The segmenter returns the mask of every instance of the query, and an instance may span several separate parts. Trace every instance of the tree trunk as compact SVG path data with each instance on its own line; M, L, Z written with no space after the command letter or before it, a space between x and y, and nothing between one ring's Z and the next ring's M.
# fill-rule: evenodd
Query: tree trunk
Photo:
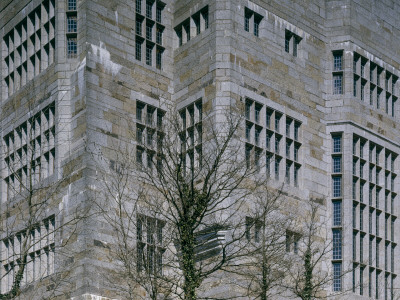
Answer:
M182 261L183 267L184 285L183 283L184 299L187 300L197 300L196 290L199 286L199 280L198 275L196 271L195 260L195 236L192 228L186 223L182 225L181 240Z

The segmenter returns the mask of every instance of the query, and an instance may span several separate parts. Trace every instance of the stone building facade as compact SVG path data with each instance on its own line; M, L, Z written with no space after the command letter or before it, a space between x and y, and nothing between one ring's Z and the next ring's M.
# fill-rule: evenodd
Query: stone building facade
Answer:
M331 221L329 230L334 246L329 263L332 267L334 278L330 292L351 291L351 299L394 299L400 289L399 275L400 271L399 223L400 127L400 83L399 22L400 4L393 0L311 0L303 1L229 0L2 0L0 4L1 105L2 171L1 195L2 221L6 220L3 209L15 196L30 170L37 176L34 180L51 185L60 184L60 188L37 223L36 235L45 235L47 240L29 252L30 263L25 285L52 274L64 262L55 249L62 241L50 232L61 220L60 210L69 211L85 203L96 167L91 163L90 144L100 145L106 157L112 140L126 140L129 130L121 120L127 116L138 116L138 110L154 113L154 119L163 114L163 102L175 103L179 109L194 104L216 110L230 103L244 103L246 115L244 152L248 158L267 162L262 172L269 172L276 182L286 182L290 195L297 199L324 198L326 217ZM104 259L108 231L94 218L85 219L72 243L74 265L69 296L78 299L92 295L112 297L100 275L109 267ZM20 237L17 232L25 228L17 222L13 234L1 232L1 293L10 289L10 269L16 262L9 258ZM146 162L147 156L137 139L137 158ZM137 135L147 134L146 128L134 124ZM353 266L353 271L341 276L345 266ZM31 160L27 159L31 147L35 147ZM36 290L49 288L50 280Z

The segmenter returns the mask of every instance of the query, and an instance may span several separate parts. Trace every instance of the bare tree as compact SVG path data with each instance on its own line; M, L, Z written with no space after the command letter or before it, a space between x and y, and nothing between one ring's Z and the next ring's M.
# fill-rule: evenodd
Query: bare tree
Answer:
M284 277L284 269L288 262L285 258L286 254L286 240L285 242L286 229L290 227L292 218L289 209L284 205L283 185L275 188L267 187L260 189L251 199L251 208L246 220L246 225L245 238L242 242L246 242L247 246L243 248L243 255L242 259L236 268L231 267L229 271L237 275L239 279L236 284L245 289L247 295L253 298L262 300L271 299L279 294L282 294L281 284Z
M300 231L298 232L297 239L298 247L297 254L292 256L290 263L285 271L287 275L284 285L290 293L303 300L322 299L327 299L327 290L333 282L334 278L329 263L328 255L332 255L333 247L334 246L328 232L328 225L321 211L321 205L317 203L319 200L308 201L304 212L298 222L297 227ZM339 276L343 276L344 272Z
M199 298L198 293L211 300L212 296L206 290L207 280L215 275L220 281L224 278L219 274L231 266L235 267L237 259L243 256L243 245L237 242L245 236L244 226L245 220L242 210L247 198L265 183L266 178L245 154L240 130L243 126L242 112L228 106L229 113L203 112L202 103L197 102L179 110L170 107L162 119L157 119L157 127L162 128L157 134L151 126L147 130L147 136L136 124L136 147L129 142L118 142L113 155L115 161L102 161L99 165L105 166L102 179L107 187L102 197L112 199L117 210L117 216L101 211L116 233L111 249L120 265L132 291L137 285L146 291L145 298L158 299L161 290L164 298L173 295L182 299L194 300ZM141 216L150 221L163 224L165 233L162 248L164 253L159 255L163 268L159 275L155 274L157 266L152 267L152 256L147 252L145 256L140 248L141 241L140 224ZM104 154L100 152L92 156L98 161L104 160ZM155 133L157 136L156 147L152 146L154 141L149 141ZM147 235L152 235L151 225L146 225ZM142 136L146 136L147 142L142 141Z

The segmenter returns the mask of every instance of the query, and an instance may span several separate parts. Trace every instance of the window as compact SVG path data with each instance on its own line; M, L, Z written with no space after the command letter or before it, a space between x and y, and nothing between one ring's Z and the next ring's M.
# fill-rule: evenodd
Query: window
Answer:
M289 137L290 137L290 132L292 121L291 119L287 118L286 121L286 136Z
M339 75L341 74L337 75L333 75L333 94L338 95L343 94L343 75Z
M342 159L342 157L340 156L334 156L332 157L333 163L333 173L341 173Z
M289 31L286 31L285 34L285 52L289 53L290 49L290 43L291 35Z
M137 254L137 268L138 272L144 271L148 274L155 274L162 275L163 263L163 254L165 250L163 247L163 234L165 225L164 221L158 219L143 215L137 215L137 245L138 249Z
M340 201L334 201L333 204L333 226L341 226L342 220L342 202Z
M254 241L255 243L259 243L261 238L263 223L260 221L250 217L246 217L245 228L245 236L248 241Z
M249 32L250 28L250 21L251 13L249 13L247 7L245 11L244 22L244 30L248 32Z
M266 117L266 126L267 128L271 128L271 123L272 115L273 111L269 110L267 110Z
M275 153L278 154L279 154L280 150L280 138L281 137L275 136Z
M286 142L286 157L289 158L290 158L290 153L291 143L288 139Z
M334 58L334 71L341 71L342 69L343 53L341 52L334 52L333 56Z
M151 1L147 0L146 3L146 17L150 19L152 18L152 10L153 4L154 2L150 0Z
M77 20L76 16L68 16L67 19L67 32L70 33L76 33L77 31Z
M342 136L337 135L333 136L333 152L336 153L340 153L341 151L341 137Z
M208 6L206 8L202 10L202 14L204 21L205 25L205 29L208 29L209 25L209 21Z
M68 0L68 10L71 11L76 10L77 8L76 4L76 0Z
M142 57L142 47L143 41L141 40L136 39L135 46L136 46L135 49L135 57L137 60L141 61Z
M67 41L67 54L68 58L75 58L77 55L77 42L76 38L68 38Z
M357 97L358 83L358 79L355 75L354 77L353 82L353 96L356 97Z
M336 51L334 52L333 53L333 94L343 94L343 66L342 68L343 60L343 52L341 51Z
M342 257L342 233L341 229L334 229L332 230L333 236L333 259L341 259Z
M355 232L353 232L353 246L352 244L353 248L353 261L356 261L357 255L357 233Z
M251 123L249 124L247 124L246 127L246 139L249 143L251 138L251 133L252 125Z
M146 24L146 39L150 41L152 41L152 28L153 24L148 22Z
M255 15L254 18L254 35L258 37L259 35L259 27L262 19L263 18L258 15Z
M341 178L340 176L336 176L332 178L333 182L333 197L341 197Z
M142 0L136 0L136 12L140 14L141 14Z
M295 165L294 172L294 184L297 188L298 184L298 177L300 166L296 165Z
M275 131L278 132L279 132L280 126L280 121L281 115L277 113L275 113Z
M161 23L162 21L162 14L163 6L160 6L157 2L156 11L156 22Z
M258 105L256 105L255 108L255 123L259 123L260 121L260 115L261 109L262 107Z
M380 246L378 239L376 242L376 267L379 268L380 264L380 250L379 252Z
M146 64L150 66L152 65L152 48L153 48L152 46L147 44L146 47Z
M156 53L156 67L157 69L161 69L162 67L162 56L163 52L162 49L157 48Z
M267 154L266 157L266 173L268 177L272 174L270 174L271 162L271 154Z
M364 283L363 283L364 269L366 267L360 267L360 295L363 295L363 291Z
M299 132L300 124L301 123L295 122L294 127L294 138L297 142L299 137Z
M364 228L363 227L363 219L364 211L364 207L360 207L360 229L362 232Z
M157 26L156 31L156 43L160 45L162 45L162 35L163 31L161 27Z
M341 286L341 280L342 264L339 262L335 263L333 263L333 290L336 291L341 291L342 287Z
M268 132L267 131L266 138L266 146L267 150L270 150L271 149L271 145L272 133Z
M369 241L369 265L372 265L372 256L373 242L374 240L372 236L370 236Z
M258 146L260 146L260 138L261 130L258 128L256 128L255 131L255 144Z
M290 184L290 174L291 164L290 162L286 162L286 166L285 175L286 183L289 184Z
M293 53L291 54L295 57L299 56L298 55L298 46L301 40L301 37L300 37L294 33L286 29L285 32L285 52L289 53Z
M140 36L142 35L142 27L143 19L138 17L136 19L136 34Z
M299 160L299 147L300 146L296 145L294 147L294 160L297 161Z
M355 203L353 203L352 215L353 221L353 228L356 228L356 224L357 218L356 220L357 210L357 204Z
M253 25L253 34L258 37L259 35L259 30L261 21L263 17L260 15L251 10L246 7L245 6L244 21L244 30L248 32L250 32L250 26Z
M279 180L279 173L280 163L280 159L276 158L275 161L275 179L278 180Z
M298 254L298 249L300 238L300 234L297 233L292 231L287 230L286 233L286 252L290 253Z
M365 84L362 83L361 86L361 94L360 95L361 101L362 101L366 100L364 98Z
M250 120L250 117L252 102L248 100L246 101L245 110L245 115L246 119Z

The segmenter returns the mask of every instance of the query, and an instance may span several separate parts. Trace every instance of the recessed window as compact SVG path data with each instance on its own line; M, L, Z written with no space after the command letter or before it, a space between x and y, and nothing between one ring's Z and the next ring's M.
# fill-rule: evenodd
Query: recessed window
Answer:
M76 10L77 8L76 4L76 0L68 0L68 10Z
M252 26L252 31L254 35L258 37L260 32L260 25L263 18L262 16L255 12L245 7L244 22L244 30L248 32L250 32Z
M147 0L146 3L146 17L151 19L152 17L152 9L154 2L150 0L151 1Z
M152 48L154 48L150 45L146 45L146 64L150 66L152 65Z
M67 41L67 54L68 58L75 58L77 55L77 38L68 38Z
M135 43L135 58L140 61L141 61L142 57L142 47L143 41L137 39Z
M67 32L70 33L76 33L77 31L77 17L75 16L68 16L67 19Z
M156 67L157 69L161 69L162 67L162 60L163 50L159 48L157 48L156 53Z
M142 0L136 0L136 12L140 14L141 14L142 6Z
M342 161L342 157L340 156L334 156L332 157L333 165L333 173L341 173Z
M340 229L334 229L332 230L333 238L333 259L342 259L342 230Z
M342 222L342 202L340 201L334 201L333 204L333 226L341 226Z
M342 189L342 184L341 186L342 180L341 176L336 176L332 178L333 184L333 197L341 197Z
M333 75L333 94L343 94L343 75L341 74L335 74L337 75Z
M332 139L333 139L333 152L336 153L340 153L341 151L341 146L342 148L341 143L342 139L340 135L334 135Z
M285 32L285 52L290 53L294 56L297 57L298 55L298 48L302 38L297 35L294 33L286 29Z

